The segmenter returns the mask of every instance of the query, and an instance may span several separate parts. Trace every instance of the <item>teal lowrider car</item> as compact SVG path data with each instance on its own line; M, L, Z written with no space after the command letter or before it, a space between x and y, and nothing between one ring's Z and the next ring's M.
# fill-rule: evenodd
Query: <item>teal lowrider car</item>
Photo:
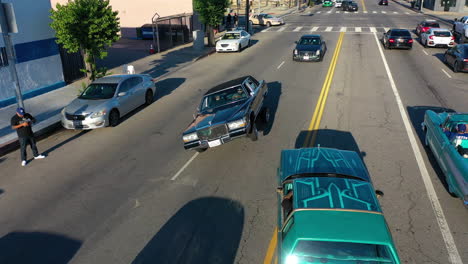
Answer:
M279 195L278 224L278 259L280 264L299 264L322 263L334 264L355 263L366 264L401 263L373 187L368 173L359 155L354 152L320 147L310 148L283 150L281 154L281 163L278 172L279 186L277 190Z
M325 7L332 7L333 6L333 2L331 1L326 0L324 1L322 6Z
M468 158L465 158L466 154L461 151L468 150L468 139L451 141L449 138L452 133L456 133L456 127L460 124L468 125L468 113L437 113L431 110L425 111L424 121L422 125L424 131L426 132L425 143L432 151L441 169L445 176L449 191L453 195L463 199L464 206L468 208Z

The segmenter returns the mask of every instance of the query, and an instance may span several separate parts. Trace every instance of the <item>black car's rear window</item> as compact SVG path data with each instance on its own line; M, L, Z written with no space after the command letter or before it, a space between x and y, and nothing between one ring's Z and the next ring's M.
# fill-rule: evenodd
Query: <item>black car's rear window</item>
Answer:
M411 33L410 35L409 31L404 31L396 30L398 31L393 30L395 31L391 31L390 35L393 36L398 36L411 37Z
M424 25L422 26L427 27L431 27L438 28L440 27L439 23L433 22L426 22L422 24Z
M451 33L447 31L434 31L434 36L441 37L450 37L451 35Z
M320 45L321 43L321 41L319 37L303 37L305 38L301 38L299 42L300 45Z

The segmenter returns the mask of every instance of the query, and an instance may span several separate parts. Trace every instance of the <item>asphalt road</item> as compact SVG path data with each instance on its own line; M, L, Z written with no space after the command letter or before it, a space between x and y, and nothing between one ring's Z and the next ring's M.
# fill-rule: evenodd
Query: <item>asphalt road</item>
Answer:
M391 85L376 39L387 28L398 27L412 29L424 17L392 2L386 7L379 7L375 1L358 1L359 13L335 13L336 9L316 7L309 11L288 16L284 27L274 27L255 34L253 46L239 53L213 55L169 75L157 83L159 97L151 106L139 109L126 118L118 127L87 132L63 131L39 142L39 148L49 154L46 160L33 161L23 168L17 152L0 158L0 263L264 263L276 223L276 171L282 149L302 146L341 31L345 32L316 142L322 146L354 150L361 153L375 186L386 194L380 200L403 263L457 263L449 260L455 247L462 262L468 263L468 212L459 200L448 195L442 175L430 152L423 147L420 125L425 110L446 108L467 112L468 74L454 73L440 60L443 49L424 49L416 42L412 51L384 50L384 54L419 148L444 216L435 214ZM180 134L189 123L203 93L216 84L246 74L266 80L270 89L269 104L272 110L273 122L263 129L258 142L241 139L200 154L183 150ZM324 61L317 63L296 63L291 60L294 43L302 34L314 33L322 34L329 48ZM439 225L445 219L451 234L440 230ZM453 237L453 245L446 238Z

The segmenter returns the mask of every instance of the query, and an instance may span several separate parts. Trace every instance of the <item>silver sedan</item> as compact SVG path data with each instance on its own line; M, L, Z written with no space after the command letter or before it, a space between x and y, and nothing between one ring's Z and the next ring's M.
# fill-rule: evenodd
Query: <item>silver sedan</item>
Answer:
M127 75L112 75L104 77L94 81L83 91L81 95L64 108L61 113L61 122L63 127L67 129L93 129L108 126L115 126L119 124L120 117L124 116L139 106L144 104L148 105L152 103L156 89L155 85L151 76L139 74L129 74Z

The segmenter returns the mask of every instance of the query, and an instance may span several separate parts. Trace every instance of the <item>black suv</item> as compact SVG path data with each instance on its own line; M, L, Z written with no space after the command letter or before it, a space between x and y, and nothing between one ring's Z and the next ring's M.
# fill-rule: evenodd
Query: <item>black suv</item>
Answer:
M343 11L357 11L358 9L358 7L356 3L350 0L344 0L342 3L342 7Z
M390 29L390 30L385 33L384 33L382 41L385 49L397 48L410 49L412 48L413 40L410 33L407 29Z

